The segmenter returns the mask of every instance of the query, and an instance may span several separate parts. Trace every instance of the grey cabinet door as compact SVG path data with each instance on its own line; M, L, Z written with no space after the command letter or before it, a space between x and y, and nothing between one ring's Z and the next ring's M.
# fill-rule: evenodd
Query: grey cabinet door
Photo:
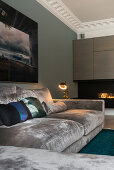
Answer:
M103 51L110 50L114 50L114 36L108 36L104 37L94 38L94 51Z
M99 52L95 52L94 55L94 79L114 79L114 51L103 51Z
M73 65L74 63L73 76L74 80L89 80L93 79L93 39L82 39L80 40L75 40L74 43L74 58Z

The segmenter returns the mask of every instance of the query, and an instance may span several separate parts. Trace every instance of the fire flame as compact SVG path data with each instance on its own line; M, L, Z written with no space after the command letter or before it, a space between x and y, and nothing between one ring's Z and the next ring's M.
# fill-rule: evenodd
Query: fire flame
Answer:
M114 98L114 94L110 93L100 93L99 96L99 98Z

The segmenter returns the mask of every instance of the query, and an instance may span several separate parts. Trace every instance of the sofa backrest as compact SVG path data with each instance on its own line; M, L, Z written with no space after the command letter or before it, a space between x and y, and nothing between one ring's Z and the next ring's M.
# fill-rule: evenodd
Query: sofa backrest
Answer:
M0 104L6 104L13 101L17 101L16 88L16 86L14 85L12 86L0 86Z
M28 90L17 87L17 98L23 98L30 97L34 97L38 98L41 103L44 101L45 102L53 102L53 100L51 96L50 92L48 88L36 89L32 90Z
M0 104L8 104L10 102L14 102L18 100L20 98L33 97L38 98L41 103L44 101L45 102L53 102L53 100L51 96L50 92L48 88L36 89L32 90L28 89L24 89L16 86L1 86L0 89Z

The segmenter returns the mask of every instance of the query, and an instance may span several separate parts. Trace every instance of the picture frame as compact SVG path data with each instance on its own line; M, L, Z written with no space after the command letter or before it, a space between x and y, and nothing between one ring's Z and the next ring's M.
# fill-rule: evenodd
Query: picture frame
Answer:
M34 21L15 9L0 0L0 81L5 82L20 82L27 83L25 82L33 83L37 83L38 81L38 23Z

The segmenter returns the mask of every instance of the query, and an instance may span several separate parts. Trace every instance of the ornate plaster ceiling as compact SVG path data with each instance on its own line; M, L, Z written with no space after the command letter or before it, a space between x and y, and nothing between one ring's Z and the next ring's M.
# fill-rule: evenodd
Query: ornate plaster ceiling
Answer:
M113 28L114 26L114 0L35 0L37 1L46 8L63 22L78 34L83 33L84 33L87 31L94 31L98 29L102 29Z

